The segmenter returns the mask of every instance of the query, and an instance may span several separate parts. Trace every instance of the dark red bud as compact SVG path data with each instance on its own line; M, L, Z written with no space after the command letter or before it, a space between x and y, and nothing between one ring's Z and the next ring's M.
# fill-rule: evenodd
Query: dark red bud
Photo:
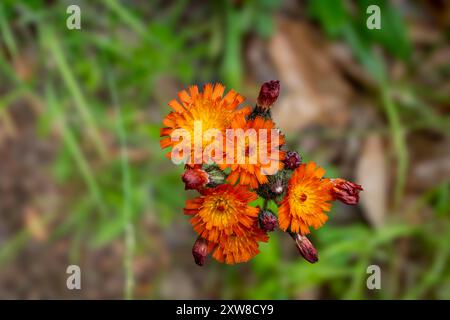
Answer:
M362 186L352 182L342 179L338 178L332 180L333 185L331 191L333 198L339 200L344 203L350 205L356 205L359 201L359 192L363 190Z
M302 161L301 156L295 151L288 151L286 154L286 156L284 162L285 168L290 170L294 170L298 167L299 167Z
M278 226L278 224L277 217L269 210L261 210L259 217L260 228L266 232L271 232L275 230Z
M203 266L205 263L206 257L208 254L208 244L206 240L202 238L198 237L192 249L192 253L194 258L195 263L200 266Z
M260 91L259 95L257 99L257 106L264 108L262 109L266 109L270 108L277 99L279 95L280 89L280 82L277 80L271 80L273 81L266 82L262 85Z
M207 185L209 181L209 177L208 175L204 170L195 168L196 169L187 169L182 176L182 180L185 184L185 190L193 189L197 190L201 189Z
M290 233L291 237L295 240L297 248L304 259L311 263L314 263L318 261L318 254L317 250L313 245L309 239L305 236L298 234L294 234Z

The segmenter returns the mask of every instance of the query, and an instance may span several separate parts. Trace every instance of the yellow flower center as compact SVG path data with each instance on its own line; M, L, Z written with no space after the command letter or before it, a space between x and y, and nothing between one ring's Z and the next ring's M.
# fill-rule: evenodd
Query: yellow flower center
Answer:
M300 196L300 198L299 198L301 202L305 202L307 198L307 195L304 193L303 192Z
M314 193L314 190L309 190L311 189L306 186L302 185L298 185L293 189L292 194L292 195L289 200L291 207L296 208L303 207L303 208L309 205L309 201L308 201Z
M233 198L221 195L217 195L208 197L205 201L202 212L200 214L204 220L208 222L212 227L217 227L220 229L224 229L233 224L237 223L237 214L239 211L239 203L236 203Z
M227 201L221 197L220 197L216 199L214 204L212 205L215 207L215 211L219 211L221 213L225 212L228 209L229 205L228 201Z
M203 140L203 134L207 131L211 129L218 130L222 132L228 127L230 126L231 118L233 112L229 111L225 111L217 112L217 108L216 103L206 100L202 100L200 101L196 101L194 106L190 109L191 115L187 118L183 128L187 130L190 134L193 140L196 133L202 135L196 138L198 139L202 139L202 147L204 147L212 141ZM195 124L201 124L201 130L195 132Z

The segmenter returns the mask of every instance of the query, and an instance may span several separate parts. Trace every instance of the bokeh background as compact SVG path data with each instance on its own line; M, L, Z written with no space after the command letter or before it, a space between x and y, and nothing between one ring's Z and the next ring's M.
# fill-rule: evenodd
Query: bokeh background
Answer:
M96 298L180 299L185 298L326 299L450 299L450 2L442 0L404 1L357 0L279 1L262 0L176 1L99 0L95 1L1 0L0 13L0 298L61 298L65 299ZM326 226L311 235L319 251L319 263L312 265L301 259L290 237L280 232L272 233L270 242L261 246L262 253L246 265L224 266L210 259L202 269L194 264L190 251L196 236L182 212L185 199L196 194L185 192L180 177L183 168L168 162L158 144L162 118L170 111L167 102L188 85L219 81L247 96L247 104L254 105L261 82L279 78L282 87L279 100L273 109L274 118L287 137L288 146L325 167L329 177L345 177L365 186L360 205L353 207L335 204ZM69 291L66 287L66 267L72 263L82 267L82 290ZM381 266L382 290L366 289L367 267L373 263ZM66 29L66 8L73 3L81 7L81 30ZM381 7L382 30L368 30L366 8L371 3Z

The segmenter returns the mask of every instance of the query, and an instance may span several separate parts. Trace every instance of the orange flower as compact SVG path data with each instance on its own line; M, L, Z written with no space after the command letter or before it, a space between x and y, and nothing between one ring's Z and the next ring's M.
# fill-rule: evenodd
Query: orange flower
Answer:
M240 146L238 142L237 133L232 137L234 146L234 164L230 164L231 160L218 166L223 170L229 167L231 168L231 173L227 179L231 184L235 184L239 179L239 184L250 187L254 189L260 185L268 182L267 175L273 175L279 170L283 168L283 161L286 153L279 148L285 143L284 136L275 128L275 124L270 119L266 120L261 117L257 117L251 120L246 120L244 114L239 114L234 119L232 125L232 129L242 129L243 133L247 133L245 136L245 145ZM272 140L272 130L277 130L279 139ZM254 138L250 136L251 131L255 133ZM239 159L241 150L245 151Z
M281 229L285 231L289 228L291 232L304 235L310 232L309 227L311 226L316 229L323 225L328 218L326 214L331 208L331 202L333 199L330 193L331 183L329 179L322 178L325 173L324 169L318 166L313 162L300 165L294 172L289 182L288 191L279 208L279 225Z
M259 246L258 241L267 242L268 238L267 234L264 232L255 224L252 229L241 235L233 235L227 236L220 240L212 255L217 260L222 263L233 264L240 263L248 261L259 253Z
M252 228L258 216L259 208L249 206L248 203L257 199L257 195L241 186L232 186L228 184L224 184L214 188L204 189L202 196L186 201L184 212L188 215L193 215L191 222L195 231L203 238L211 242L218 243L220 239L226 236L243 236Z
M243 113L249 113L250 109L247 107L240 110L236 110L237 107L245 98L233 90L231 90L222 98L225 88L222 84L206 84L200 93L197 86L191 86L188 93L185 89L177 94L181 103L175 99L168 103L170 107L174 110L165 117L163 123L166 127L161 129L160 136L164 138L159 142L162 148L172 147L180 142L171 140L171 134L177 129L185 129L190 135L191 149L190 159L189 163L194 163L194 127L195 123L201 124L201 129L195 133L203 138L203 133L210 129L217 129L224 135L225 129L230 128L232 119L236 114ZM202 152L207 144L212 142L206 139L202 139ZM171 151L165 155L171 159Z

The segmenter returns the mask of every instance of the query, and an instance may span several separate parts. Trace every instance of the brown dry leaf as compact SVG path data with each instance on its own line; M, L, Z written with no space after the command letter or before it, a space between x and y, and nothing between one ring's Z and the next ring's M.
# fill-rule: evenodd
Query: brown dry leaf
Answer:
M14 122L14 120L11 115L7 108L0 110L0 144L2 143L4 139L9 138L14 138L17 134L17 130L16 125Z
M350 47L344 43L332 43L331 46L332 55L338 67L342 70L344 74L358 83L364 86L369 88L373 88L377 85L375 80L363 66L355 61L355 58Z
M279 18L277 30L269 43L268 52L282 86L282 93L274 111L274 117L278 125L287 130L298 130L314 124L319 124L337 127L341 127L346 124L348 116L347 107L351 94L351 90L341 75L333 60L331 48L317 31L306 23Z
M49 234L46 226L45 222L42 217L35 208L29 207L24 208L24 216L26 229L29 231L33 238L40 242L47 240Z
M416 135L411 137L411 158L412 160L410 172L408 179L408 187L416 191L421 193L433 188L440 184L450 180L450 139L439 139L439 140L432 136L420 135Z
M176 269L171 270L167 273L167 277L160 287L160 294L164 297L169 297L175 299L193 299L196 293L196 289L188 270Z
M361 193L361 203L364 210L364 215L371 225L377 228L383 226L386 214L388 182L387 177L387 169L384 148L380 134L371 134L364 142L357 165L356 174L358 183L362 185L364 189Z
M435 45L443 40L443 34L439 30L425 22L420 20L417 20L412 23L408 24L409 32L411 39L412 43L416 45Z
M432 188L436 186L449 180L450 178L450 156L440 158L435 158L423 161L415 165L412 172L412 180L418 185L422 187Z
M23 81L26 81L31 79L35 72L35 55L30 51L25 50L12 60L12 65L19 79Z
M436 22L438 26L443 29L448 28L450 25L450 3L447 1L437 0L439 1L427 1L423 0L422 3L424 8L432 15L434 24Z

